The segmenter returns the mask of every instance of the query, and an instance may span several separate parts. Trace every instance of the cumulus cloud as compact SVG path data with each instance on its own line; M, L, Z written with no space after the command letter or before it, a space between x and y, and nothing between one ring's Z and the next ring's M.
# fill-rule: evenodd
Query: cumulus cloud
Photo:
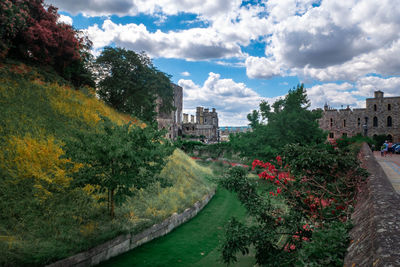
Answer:
M338 83L325 83L327 84L316 85L308 89L307 90L307 95L310 100L311 104L311 108L322 108L326 103L333 107L349 106L356 107L357 98L353 96L352 91L354 90L354 86L349 83L336 84Z
M187 71L185 71L181 73L181 75L186 77L190 76L190 73Z
M258 106L261 100L272 102L276 99L274 98L263 98L253 90L249 88L243 83L238 83L231 79L224 79L218 74L211 72L203 85L197 85L191 80L180 79L178 83L183 89L184 112L189 113L194 115L196 106L202 106L210 108L216 108L219 115L219 124L223 126L243 126L248 124L247 115L249 113L254 109L258 109Z
M383 91L386 97L396 96L400 96L400 77L393 77L385 78L374 76L368 76L366 77L361 77L353 83L343 82L345 83L324 83L319 85L315 85L308 89L307 90L307 95L311 102L311 108L322 108L326 102L330 106L337 108L349 106L352 107L365 107L365 98L374 98L374 91Z
M65 15L60 15L57 22L60 23L69 24L67 25L72 25L73 21L74 20L70 17Z
M312 7L312 1L299 1L289 0L279 1L267 1L267 9L271 11L267 21L272 25L271 32L266 39L266 58L257 58L255 65L253 59L246 64L248 76L256 78L270 78L280 73L275 70L280 69L290 73L323 81L333 81L338 79L354 81L368 73L379 73L385 75L399 75L400 59L397 55L400 50L400 10L393 1L355 0L341 1L325 0L318 6ZM286 17L283 10L287 10ZM263 70L262 65L268 70Z
M105 20L101 28L97 25L92 26L87 29L87 33L89 37L93 42L94 49L100 49L106 45L113 43L119 46L136 51L146 51L151 57L180 58L184 58L188 60L202 60L216 58L243 57L240 47L236 42L225 42L221 35L216 31L200 28L194 28L186 30L165 33L159 30L153 33L149 32L144 24L130 24L124 25L120 24L116 24L110 20Z
M46 0L46 3L55 5L64 11L67 11L73 14L82 13L88 16L106 16L116 14L120 16L129 15L135 15L139 13L151 14L162 13L169 15L175 15L181 12L200 14L207 17L212 17L231 10L235 7L241 5L241 0L169 0L115 0L111 1L107 0Z
M367 74L374 73L384 76L399 75L400 63L400 10L396 1L384 0L348 0L344 1L328 0L266 0L251 4L240 0L119 0L112 1L99 0L47 0L46 3L53 4L63 10L75 14L80 12L88 16L108 16L112 14L134 16L140 13L152 15L159 19L155 23L164 23L168 16L186 13L197 14L196 20L205 22L202 28L191 28L184 30L159 31L151 32L142 24L133 24L119 25L107 19L103 25L90 26L87 30L97 52L105 45L113 44L137 51L143 50L153 57L180 58L188 60L200 60L238 58L242 61L250 78L269 79L276 76L297 75L304 79L314 79L326 82L338 80L354 82ZM265 57L251 55L242 51L253 42L265 44ZM218 60L216 64L233 64Z
M275 60L268 58L262 57L264 58L250 56L246 59L245 63L247 76L251 78L262 78L266 79L271 78L275 76L279 76L284 74L284 72L281 68L280 64L275 61Z
M400 77L383 78L374 76L361 77L357 82L356 86L358 90L355 94L360 96L367 97L373 97L373 93L378 90L383 91L386 96L400 96Z

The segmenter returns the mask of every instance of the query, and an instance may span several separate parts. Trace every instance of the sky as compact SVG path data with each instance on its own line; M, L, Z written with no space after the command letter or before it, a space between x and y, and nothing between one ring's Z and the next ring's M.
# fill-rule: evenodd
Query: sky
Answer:
M93 43L93 54L97 57L105 46L121 47L138 52L143 51L152 58L155 67L172 76L171 80L182 87L184 93L183 104L185 113L194 114L197 105L217 109L220 126L243 126L248 124L246 117L263 99L271 104L277 99L284 96L299 83L304 83L312 108L322 108L326 103L332 107L365 107L365 99L373 96L373 91L380 90L387 96L400 96L400 0L252 0L248 1L230 0L45 0L46 4L51 4L59 8L60 22L68 23L87 34Z

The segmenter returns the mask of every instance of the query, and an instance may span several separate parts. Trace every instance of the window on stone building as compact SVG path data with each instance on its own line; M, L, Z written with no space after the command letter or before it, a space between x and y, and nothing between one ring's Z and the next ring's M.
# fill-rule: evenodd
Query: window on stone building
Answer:
M334 133L330 132L332 133L329 133L329 138L334 138Z
M343 120L343 127L346 127L346 120Z
M389 116L387 118L387 127L392 127L392 118L393 117Z
M373 127L378 127L378 119L379 118L375 117L373 119Z
M391 111L391 104L388 104L388 111Z
M344 137L347 137L347 133L342 133L343 138Z
M357 125L360 126L361 122L360 118L358 118L357 121Z
M332 128L333 124L333 119L331 117L330 121L330 125Z
M378 105L374 104L374 111L377 111L377 106Z

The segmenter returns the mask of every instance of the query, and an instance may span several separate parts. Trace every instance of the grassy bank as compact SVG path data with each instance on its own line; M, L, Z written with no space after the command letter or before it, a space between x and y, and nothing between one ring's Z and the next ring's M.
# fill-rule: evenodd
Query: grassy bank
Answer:
M214 197L204 209L193 219L179 227L169 234L144 245L132 251L110 260L99 266L224 266L220 260L220 254L219 247L224 237L224 227L227 223L229 219L233 216L243 221L246 217L245 210L237 199L236 195L225 190L219 187ZM254 266L254 260L249 257L241 257L237 266Z
M125 114L119 113L107 106L96 98L91 88L73 89L64 81L55 74L17 63L2 63L0 67L0 250L0 266L41 266L51 262L74 254L97 245L120 234L130 232L136 233L176 212L184 210L212 190L213 184L207 179L211 174L210 170L198 165L181 151L174 151L160 175L165 178L165 184L156 183L144 190L131 189L133 194L127 200L116 207L116 218L112 220L108 215L105 193L90 184L74 186L73 179L74 174L79 168L79 164L65 155L67 140L74 137L79 133L87 133L99 130L97 126L101 116L107 117L115 123L120 125L131 122L141 127L146 127L143 123Z

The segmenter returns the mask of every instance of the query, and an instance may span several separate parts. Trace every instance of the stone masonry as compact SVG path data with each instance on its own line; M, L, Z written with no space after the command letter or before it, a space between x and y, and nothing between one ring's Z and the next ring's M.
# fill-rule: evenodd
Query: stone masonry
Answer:
M159 129L166 129L168 132L166 137L170 139L176 139L177 137L182 135L182 120L183 98L183 91L182 87L178 86L179 85L172 84L174 91L174 100L173 98L175 110L168 113L159 113L157 108L158 113L157 120ZM157 106L159 106L161 100L157 98Z
M394 142L400 142L400 97L384 97L384 93L380 91L375 91L374 98L366 98L366 108L351 109L348 107L345 109L333 109L326 105L324 106L323 115L319 122L321 128L329 132L328 139L332 140L345 136L350 137L359 134L365 135L371 137L378 135L386 135L388 140L392 140Z
M193 115L191 115L191 120L189 121L189 114L183 114L183 118L184 118L182 126L182 133L186 135L193 136L197 137L201 139L203 138L205 142L215 142L219 141L218 120L218 114L214 107L210 112L208 108L198 107L196 109L196 121Z

